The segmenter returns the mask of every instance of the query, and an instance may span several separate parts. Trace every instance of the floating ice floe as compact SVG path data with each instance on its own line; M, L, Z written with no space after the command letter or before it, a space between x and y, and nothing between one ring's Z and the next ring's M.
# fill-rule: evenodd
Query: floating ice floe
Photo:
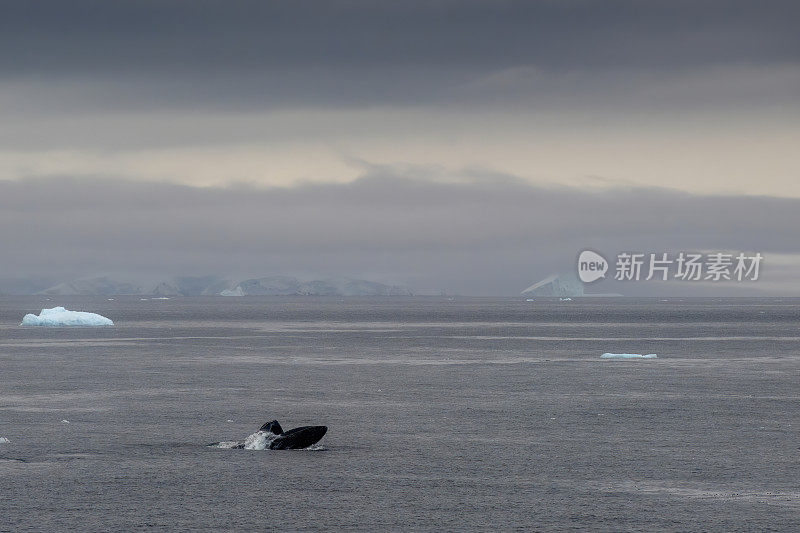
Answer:
M56 307L49 309L42 309L38 316L30 313L25 315L20 325L26 326L114 326L113 322L108 318L98 314L88 312L70 311L62 307Z
M652 359L657 358L657 354L652 353L650 354L644 354L622 353L605 353L601 355L601 358L606 359Z
M0 444L3 444L10 443L10 441L9 439L4 437L0 437Z

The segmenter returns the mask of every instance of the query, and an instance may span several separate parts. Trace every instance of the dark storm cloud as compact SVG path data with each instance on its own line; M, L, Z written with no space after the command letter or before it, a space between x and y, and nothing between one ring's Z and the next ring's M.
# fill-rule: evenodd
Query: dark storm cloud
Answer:
M159 105L255 105L298 104L313 105L441 102L464 97L461 86L505 70L526 67L546 73L581 72L605 76L595 88L592 75L554 82L546 75L528 78L524 91L560 92L566 87L614 91L614 71L619 85L632 71L681 72L731 66L796 64L800 53L800 36L795 23L800 15L800 4L791 0L749 1L551 1L531 2L489 1L378 2L370 1L306 1L284 2L242 1L54 1L4 2L0 25L0 80L43 82L50 91L73 89L91 101ZM38 100L45 106L54 99L50 92ZM485 90L478 93L481 99L492 98Z
M800 254L795 228L800 224L800 200L763 197L700 196L660 189L622 188L599 190L533 186L503 176L471 175L458 182L433 182L421 179L424 169L401 175L378 167L350 185L314 184L285 189L205 188L84 178L45 178L0 182L0 246L6 251L3 263L5 277L32 275L62 279L111 272L163 275L208 273L256 275L275 273L363 277L407 283L416 288L436 287L467 294L512 294L553 271L571 270L577 252L587 247L608 253L621 251L738 250L777 254Z
M436 66L473 65L508 66L524 64L558 67L626 65L656 66L755 61L759 63L797 60L800 41L795 27L800 8L794 1L602 1L583 0L527 2L489 1L378 2L372 1L162 1L54 1L5 2L0 28L3 71L46 71L223 68L277 66L420 64Z

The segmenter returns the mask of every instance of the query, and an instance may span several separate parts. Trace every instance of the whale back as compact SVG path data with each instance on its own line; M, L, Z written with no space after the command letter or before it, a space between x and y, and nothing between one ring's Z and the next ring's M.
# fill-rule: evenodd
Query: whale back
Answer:
M300 449L307 448L317 442L324 436L327 431L327 426L304 426L289 430L271 441L269 448L273 450L294 449Z
M263 431L272 433L276 435L281 435L284 433L278 421L274 420L264 424L258 431Z

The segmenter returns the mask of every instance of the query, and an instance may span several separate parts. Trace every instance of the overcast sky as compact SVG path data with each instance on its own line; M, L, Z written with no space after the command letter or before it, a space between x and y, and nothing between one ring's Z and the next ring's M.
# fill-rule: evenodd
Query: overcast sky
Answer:
M760 251L774 254L772 277L760 285L765 291L798 293L800 202L800 34L800 4L794 1L420 1L391 2L69 1L4 2L0 19L0 243L4 252L2 277L89 275L146 271L153 276L184 273L348 275L474 294L514 294L551 270L569 268L580 249L661 251L694 249Z

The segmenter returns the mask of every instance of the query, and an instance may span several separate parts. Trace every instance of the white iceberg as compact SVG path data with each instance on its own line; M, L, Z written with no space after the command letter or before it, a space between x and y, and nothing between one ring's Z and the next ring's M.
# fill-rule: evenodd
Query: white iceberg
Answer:
M25 326L114 326L113 322L108 318L98 314L88 312L70 311L62 307L56 307L49 309L42 309L39 315L29 314L25 315L20 325Z
M601 358L606 359L652 359L657 358L657 354L652 353L650 354L644 354L622 353L605 353L601 355Z
M236 288L232 290L228 289L224 290L219 293L221 296L236 297L243 296L245 295L243 290L241 286L237 286Z
M4 437L0 437L0 444L3 444L10 443L10 441L9 439Z

